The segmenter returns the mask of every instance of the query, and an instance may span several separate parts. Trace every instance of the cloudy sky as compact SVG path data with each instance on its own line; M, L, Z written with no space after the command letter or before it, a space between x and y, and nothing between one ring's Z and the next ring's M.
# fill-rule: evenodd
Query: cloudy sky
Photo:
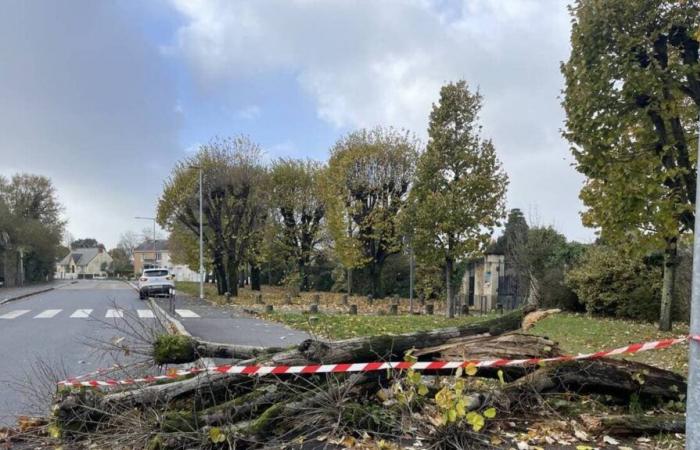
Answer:
M560 138L563 116L558 97L563 84L558 64L568 56L569 21L564 0L248 0L65 1L5 0L0 15L0 175L28 172L51 176L64 206L69 230L75 237L94 237L111 247L125 230L139 230L148 225L132 217L153 215L163 181L176 161L212 137L246 133L262 145L270 158L284 156L326 159L327 150L339 136L355 128L385 125L408 128L425 140L428 114L442 83L463 78L484 95L483 133L492 138L510 178L508 206L521 208L535 223L554 226L572 239L590 241L594 234L580 225L578 192L583 179L574 171L567 143Z

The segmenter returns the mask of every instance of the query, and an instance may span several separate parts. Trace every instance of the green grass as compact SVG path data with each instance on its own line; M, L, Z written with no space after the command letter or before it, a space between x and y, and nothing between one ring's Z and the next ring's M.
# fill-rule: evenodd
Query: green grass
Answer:
M561 313L546 318L536 324L530 332L537 335L546 336L558 343L563 352L571 354L585 353L621 347L628 344L682 336L687 335L688 331L688 324L675 324L672 332L660 332L655 324L651 323L599 317L592 317L582 314ZM657 350L631 355L625 355L625 358L686 374L688 369L687 364L687 345L680 344L663 350Z
M332 339L343 339L362 336L385 334L398 334L419 331L424 331L453 326L469 324L487 319L493 316L469 316L450 319L441 316L409 315L385 316L320 314L314 314L282 313L277 312L269 314L262 314L264 318L280 322L297 329L306 331L311 334Z

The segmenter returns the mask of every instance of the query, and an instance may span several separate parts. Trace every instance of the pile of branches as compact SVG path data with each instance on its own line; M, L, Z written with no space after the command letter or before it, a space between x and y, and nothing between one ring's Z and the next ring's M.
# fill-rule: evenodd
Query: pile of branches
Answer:
M467 448L494 447L486 434L490 425L480 422L485 417L522 417L542 406L547 394L566 393L570 395L596 394L618 405L633 399L639 403L678 401L687 388L683 376L640 363L615 359L599 359L538 366L479 369L458 392L458 416L474 419L470 421L451 420L449 410L441 421L438 399L446 399L443 379L455 380L454 371L425 373L380 371L367 373L257 376L222 373L203 373L172 381L105 391L87 388L59 388L47 426L51 435L72 446L162 449L215 448L338 448L361 439L381 439L401 445L416 438L432 448ZM366 337L340 341L308 340L294 348L269 349L203 342L190 337L161 335L152 343L154 361L159 365L192 363L203 358L225 358L234 365L303 365L377 361L506 358L537 358L561 355L556 343L546 338L523 333L520 327L531 310L523 309L472 325L409 334ZM640 422L623 415L587 418L600 431L627 434L682 430L682 417L670 416Z

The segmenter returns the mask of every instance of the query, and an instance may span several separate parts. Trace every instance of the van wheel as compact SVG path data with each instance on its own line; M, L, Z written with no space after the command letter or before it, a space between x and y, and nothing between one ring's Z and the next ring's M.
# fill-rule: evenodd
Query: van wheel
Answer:
M140 300L144 300L146 299L145 295L141 292L140 291L139 296Z

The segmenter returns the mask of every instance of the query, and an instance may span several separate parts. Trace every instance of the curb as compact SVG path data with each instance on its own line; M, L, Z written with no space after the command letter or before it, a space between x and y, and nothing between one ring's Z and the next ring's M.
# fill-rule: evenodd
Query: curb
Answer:
M151 308L161 321L168 323L172 326L172 328L166 327L168 332L172 334L177 334L192 337L192 336L185 328L182 323L173 317L157 304L153 299L149 297L148 299L149 305ZM124 280L125 282L137 292L138 292L138 288L133 284L129 281Z
M185 328L182 323L173 317L157 304L150 296L148 300L152 310L171 325L175 331L173 334L177 334L192 337L192 336ZM168 332L173 331L169 329Z
M71 282L71 283L64 284L59 286L55 286L19 295L14 297L6 298L0 301L0 306L4 305L11 302L22 299L32 296L48 292L67 285L70 284L75 284Z

